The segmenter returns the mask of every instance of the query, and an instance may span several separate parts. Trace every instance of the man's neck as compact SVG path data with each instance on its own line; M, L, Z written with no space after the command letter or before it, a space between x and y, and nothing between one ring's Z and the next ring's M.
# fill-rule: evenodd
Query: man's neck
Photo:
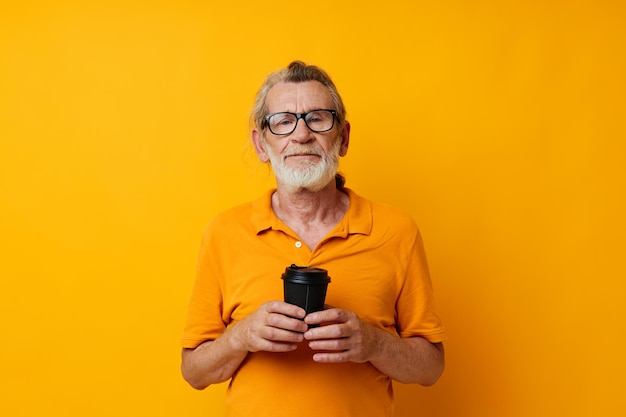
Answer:
M313 233L319 239L334 227L343 217L349 208L349 198L347 194L337 189L334 180L318 192L302 189L295 191L287 190L279 185L272 197L272 207L278 218L290 227L304 239L304 235Z

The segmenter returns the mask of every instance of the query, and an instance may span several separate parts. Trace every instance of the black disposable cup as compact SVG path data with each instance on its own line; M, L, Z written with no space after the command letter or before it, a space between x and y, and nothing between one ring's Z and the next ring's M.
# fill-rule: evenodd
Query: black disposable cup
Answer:
M282 275L284 283L284 301L288 303L296 305L304 309L307 314L314 312L323 310L328 284L331 280L325 269L292 265L287 267Z

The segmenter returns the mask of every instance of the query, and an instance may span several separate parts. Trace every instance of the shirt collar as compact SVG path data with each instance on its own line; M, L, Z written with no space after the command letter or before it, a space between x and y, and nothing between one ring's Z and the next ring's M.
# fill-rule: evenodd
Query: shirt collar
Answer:
M344 189L350 198L350 205L348 211L342 220L340 221L338 229L344 231L345 236L352 234L361 234L370 235L372 227L372 208L370 202L357 194L349 188ZM284 230L288 228L274 213L271 206L271 198L276 189L271 189L260 198L252 202L251 222L253 227L257 234L269 229L278 230Z

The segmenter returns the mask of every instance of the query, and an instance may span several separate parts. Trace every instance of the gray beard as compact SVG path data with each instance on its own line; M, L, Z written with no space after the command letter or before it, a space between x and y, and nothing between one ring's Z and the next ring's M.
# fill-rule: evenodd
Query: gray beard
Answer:
M273 172L279 184L291 191L307 190L315 192L320 190L327 186L329 182L333 181L338 169L340 141L338 137L328 155L325 155L322 150L317 147L305 146L300 146L296 148L299 152L304 149L312 151L320 156L320 162L313 162L305 161L294 167L289 166L285 163L283 155L277 155L273 154L271 147L266 144L266 151L269 157ZM288 149L287 154L295 151L292 149Z

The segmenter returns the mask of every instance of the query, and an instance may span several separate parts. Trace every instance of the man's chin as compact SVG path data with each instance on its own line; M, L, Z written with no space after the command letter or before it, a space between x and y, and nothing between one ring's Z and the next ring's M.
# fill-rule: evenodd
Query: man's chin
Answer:
M321 190L328 186L331 181L334 181L337 168L336 165L330 165L317 161L306 160L308 158L295 158L288 164L284 162L279 165L273 165L274 174L280 187L290 192L299 192L303 191L316 192Z
M285 189L290 192L316 192L321 190L328 186L330 182L334 181L334 176L327 178L326 177L318 179L314 181L286 181L276 178L281 187Z

